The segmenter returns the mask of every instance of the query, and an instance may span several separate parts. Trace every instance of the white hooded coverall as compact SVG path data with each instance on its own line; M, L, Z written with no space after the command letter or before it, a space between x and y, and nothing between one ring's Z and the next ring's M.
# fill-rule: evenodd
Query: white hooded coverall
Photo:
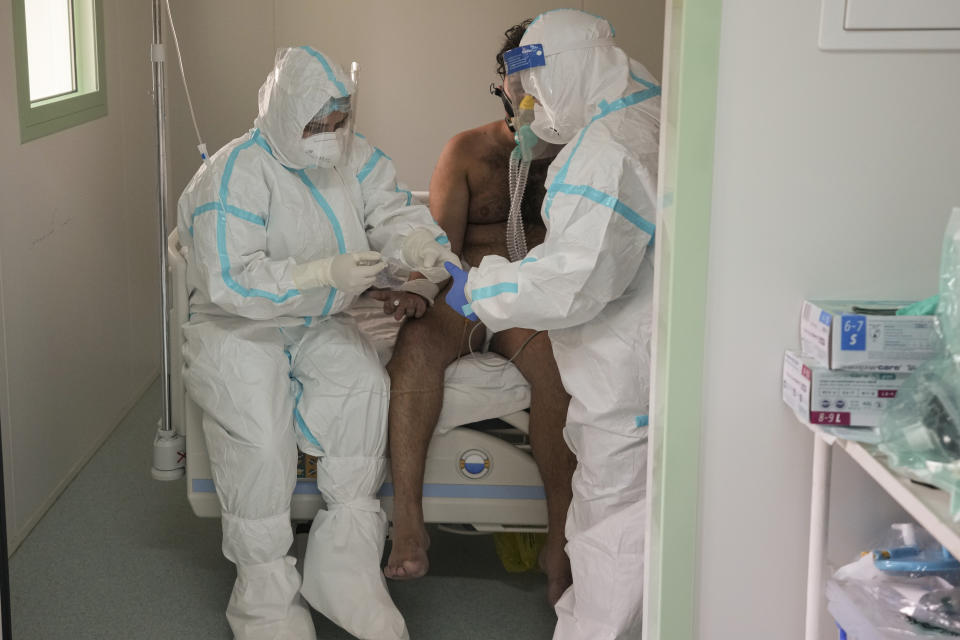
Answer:
M300 576L286 554L292 542L290 503L296 480L297 448L319 457L317 484L329 508L316 514L307 546L301 594L319 611L357 637L378 640L408 638L404 621L390 598L379 567L387 521L376 494L384 479L389 380L375 353L350 320L338 314L357 298L332 287L297 290L290 271L296 265L339 254L372 249L401 260L401 239L418 227L443 236L425 207L411 203L411 194L398 184L392 160L358 136L347 154L331 168L317 168L300 143L303 128L328 100L352 93L351 81L333 61L307 46L279 51L275 68L261 88L255 129L225 145L194 177L179 199L178 226L187 259L191 317L185 328L185 381L189 392L204 412L204 431L222 512L223 554L237 565L238 575L226 614L237 639L314 638L309 611L300 603Z
M653 278L653 243L656 208L660 91L650 73L612 44L613 30L608 21L576 10L560 9L540 15L527 29L520 45L540 43L546 64L537 68L542 96L534 94L548 111L558 115L560 141L569 142L549 167L542 214L547 230L545 241L517 263L489 255L469 274L466 288L473 312L494 332L513 327L548 330L564 386L571 398L564 438L578 459L566 529L573 584L557 603L556 640L632 640L640 637L642 609L647 425Z

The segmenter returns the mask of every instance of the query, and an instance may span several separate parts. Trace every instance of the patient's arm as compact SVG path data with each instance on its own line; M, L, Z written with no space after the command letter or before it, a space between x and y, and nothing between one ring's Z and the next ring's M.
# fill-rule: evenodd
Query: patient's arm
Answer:
M443 150L433 173L430 184L429 206L431 214L447 235L454 253L461 255L465 232L468 221L469 200L470 196L467 178L467 159L471 157L469 138L460 133L448 141Z

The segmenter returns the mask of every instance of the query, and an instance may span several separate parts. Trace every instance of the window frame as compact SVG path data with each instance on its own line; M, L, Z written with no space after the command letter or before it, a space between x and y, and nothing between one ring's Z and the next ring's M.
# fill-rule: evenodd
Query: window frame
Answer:
M29 75L24 0L12 0L18 107L21 139L23 143L91 121L107 115L107 93L102 0L73 0L74 58L77 90L31 103L29 88ZM91 87L97 90L83 92ZM92 32L92 39L85 35ZM82 2L86 7L78 7ZM88 6L93 11L85 11Z

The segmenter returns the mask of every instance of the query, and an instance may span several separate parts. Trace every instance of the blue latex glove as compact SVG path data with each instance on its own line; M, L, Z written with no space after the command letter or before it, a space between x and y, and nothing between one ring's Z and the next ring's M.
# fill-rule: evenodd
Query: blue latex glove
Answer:
M449 272L452 277L452 283L445 297L445 301L455 312L471 321L479 321L478 316L473 312L469 301L466 296L465 288L467 284L467 272L450 262L445 262L444 267Z

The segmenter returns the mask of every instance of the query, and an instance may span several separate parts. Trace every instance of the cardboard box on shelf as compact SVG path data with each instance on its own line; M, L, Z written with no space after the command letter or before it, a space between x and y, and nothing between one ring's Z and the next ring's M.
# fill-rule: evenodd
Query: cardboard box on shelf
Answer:
M784 357L782 384L782 395L784 402L794 410L802 420L819 425L862 427L877 427L888 402L895 398L900 387L910 374L904 373L849 371L832 370L819 366L813 359L788 350Z
M910 372L937 353L939 343L934 316L897 316L890 313L910 303L906 302L804 301L800 324L801 352L820 366L830 369L901 373Z

